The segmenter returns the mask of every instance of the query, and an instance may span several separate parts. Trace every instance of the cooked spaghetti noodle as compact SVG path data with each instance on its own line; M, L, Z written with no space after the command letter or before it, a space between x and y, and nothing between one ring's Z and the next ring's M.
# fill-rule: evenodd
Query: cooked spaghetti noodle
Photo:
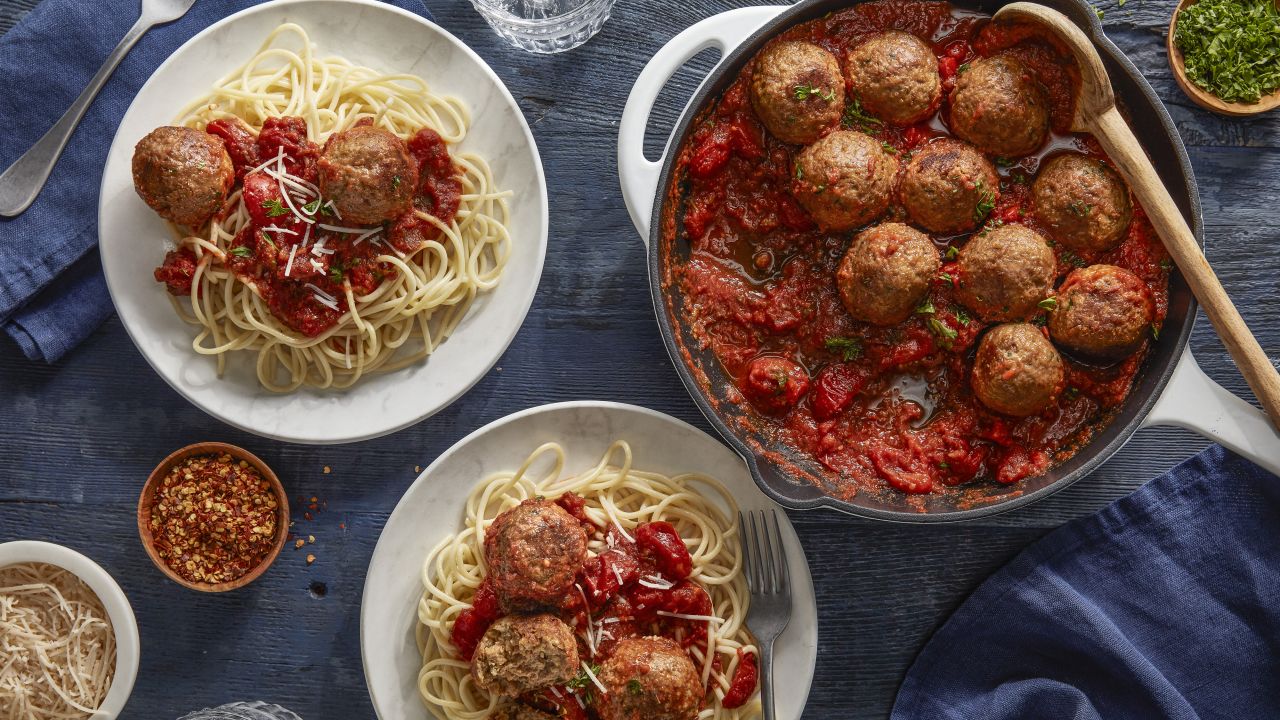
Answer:
M487 162L477 154L452 151L466 137L472 118L460 99L433 94L424 80L408 74L383 74L339 57L320 57L303 27L286 23L273 31L253 58L218 81L209 93L181 111L176 123L201 130L217 119L238 118L257 134L269 117L298 116L306 120L309 141L322 145L331 134L368 122L405 140L424 127L435 130L447 144L462 185L461 202L455 218L447 223L415 207L414 214L437 229L440 236L410 255L384 244L376 260L389 270L373 291L358 295L346 279L339 294L316 292L316 302L344 312L335 324L312 338L293 330L274 315L257 286L231 270L226 263L238 233L251 223L239 186L229 198L229 208L190 237L175 227L181 246L193 250L198 261L189 297L171 297L182 318L200 329L192 344L197 353L216 356L219 375L224 373L228 353L240 350L257 351L257 379L268 389L282 393L304 386L344 388L368 374L399 369L424 359L456 329L476 296L496 286L510 254L508 192L499 191ZM290 182L281 164L281 192L291 211L311 196L296 194L301 185ZM290 266L296 252L307 253L306 239L291 238Z
M28 563L0 568L0 717L9 720L42 720L88 718L100 707L112 683L116 658L114 631L101 601L83 581L65 569L48 564Z
M728 490L714 478L700 474L665 475L634 469L630 446L624 441L615 441L594 467L573 477L561 477L567 457L558 443L543 444L514 472L497 473L481 481L467 498L463 530L443 540L429 552L421 572L425 590L418 607L417 642L423 658L418 686L425 705L440 720L482 720L499 707L499 700L474 685L469 663L461 659L450 641L455 620L468 606L485 575L484 534L497 515L533 497L553 499L571 491L584 498L586 516L599 527L617 526L628 532L645 522L662 521L671 523L688 546L693 562L692 580L707 590L718 623L710 623L709 642L714 644L714 655L709 657L705 647L693 646L688 649L711 693L700 719L733 720L760 716L760 702L754 698L739 708L727 709L721 705L740 660L740 652L753 654L757 651L745 623L750 598L742 571L742 552L735 520L736 504ZM598 533L589 539L588 552L594 556L609 549ZM544 473L532 467L548 458L553 462ZM720 660L719 668L713 667L713 657Z

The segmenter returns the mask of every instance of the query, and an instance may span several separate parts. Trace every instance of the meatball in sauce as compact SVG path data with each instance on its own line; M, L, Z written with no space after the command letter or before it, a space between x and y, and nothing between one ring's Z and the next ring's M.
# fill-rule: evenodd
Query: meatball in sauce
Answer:
M486 530L484 540L486 561L490 580L504 610L510 612L555 607L565 598L573 586L576 575L586 558L587 548L586 533L579 521L559 506L546 500L529 499L498 516Z
M1032 74L1020 60L1008 55L973 60L966 71L959 73L951 97L950 127L955 134L986 152L1005 157L1015 157L1032 153L1044 144L1050 128L1050 111L1048 98Z
M1039 327L1026 323L997 325L983 336L975 356L972 377L974 393L984 405L996 412L1017 417L1034 415L1050 407L1063 387L1065 373L1061 357Z
M165 126L153 130L136 145L132 161L132 171L135 189L140 197L160 216L178 225L193 229L204 225L212 216L223 208L235 180L235 169L222 139L194 128Z
M929 46L918 37L902 31L887 31L873 36L848 53L846 64L850 88L864 110L877 118L895 125L910 125L928 117L936 110L941 96L941 82L938 71L938 60Z
M853 317L877 325L894 325L907 319L926 296L932 279L942 265L938 251L926 235L908 226L898 223L884 223L864 231L856 237L844 257L837 273L837 282L844 305Z
M484 634L472 657L471 672L477 686L490 693L512 698L570 680L578 672L579 660L576 637L571 629L561 620L549 613L529 616L509 615L496 620Z
M1040 304L1051 296L1057 267L1055 256L1043 237L1023 225L1007 225L984 232L970 239L959 252L956 294L959 300L985 320L992 322L1025 319L1037 310Z
M704 693L700 677L688 653L672 640L661 637L638 637L622 640L603 665L599 676L607 691L597 708L602 720L692 720L697 717Z
M888 206L898 171L898 161L880 143L862 132L842 130L832 133L801 151L795 162L795 179L793 190L795 197L821 227L836 231L845 231L864 225L882 215Z
M751 102L761 122L778 139L791 144L809 144L818 140L825 132L839 123L845 104L845 81L835 56L817 45L801 42L777 42L766 47L755 60L751 86Z
M411 209L415 189L418 185L418 167L404 141L386 130L366 125L334 133L326 142L319 163L319 184L322 195L333 202L344 222L366 225L376 224L395 219Z
M943 137L916 151L904 171L899 190L901 201L912 222L929 231L949 235L973 230L982 224L1000 197L1000 180L993 165L981 152L964 142Z
M1032 186L1035 217L1049 232L1053 239L1078 252L1092 254L1110 251L1122 241L1132 218L1133 209L1127 184L1101 159L1088 157L1080 153L1069 152L1055 156L1042 166Z
M1107 362L1122 359L1136 351L1150 333L1155 315L1153 299L1146 283L1132 272L1116 266L1100 264L1072 271L1057 291L1048 325L1052 340L1072 353L1090 360Z

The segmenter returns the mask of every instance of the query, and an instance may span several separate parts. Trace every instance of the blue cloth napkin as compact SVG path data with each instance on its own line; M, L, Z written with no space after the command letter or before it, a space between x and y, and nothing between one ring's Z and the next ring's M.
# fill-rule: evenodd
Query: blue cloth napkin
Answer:
M112 308L97 252L97 208L102 169L118 123L138 90L158 66L184 42L209 25L256 2L252 0L200 0L179 20L150 30L121 63L82 120L39 197L25 213L13 219L0 218L0 324L30 358L54 362L80 343L111 314ZM0 115L6 123L0 134L0 168L8 167L51 127L87 84L99 66L139 16L139 2L87 2L83 0L45 0L0 40ZM421 0L386 0L391 4L430 17Z
M1280 478L1216 446L1090 517L1079 519L1046 536L985 582L935 634L908 673L897 698L892 719L1079 720L1231 718L1237 720L1280 718Z

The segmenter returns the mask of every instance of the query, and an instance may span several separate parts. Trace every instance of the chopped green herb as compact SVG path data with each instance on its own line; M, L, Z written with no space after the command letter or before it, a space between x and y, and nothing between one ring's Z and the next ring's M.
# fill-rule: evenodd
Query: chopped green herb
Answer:
M1280 10L1272 0L1201 0L1182 9L1177 15L1174 32L1175 45L1182 53L1187 76L1198 86L1227 102L1254 102L1280 88Z
M1172 270L1174 265L1172 260L1170 258L1166 258L1160 261L1159 266L1162 272L1168 273Z
M776 385L776 392L781 393L786 387L788 382L788 378L785 372L781 370L776 370L773 375Z
M313 215L317 213L320 208L321 200L318 198L302 206L302 209L306 214Z
M1000 156L995 158L995 162L997 166L1004 168L1010 167L1015 164L1015 160L1011 159L1007 157Z
M798 180L802 180L804 176L803 168L797 163L795 170L795 178Z
M898 151L896 148L887 142L882 141L881 144L882 148L888 153L897 155Z
M928 320L928 324L931 330L941 339L944 346L947 346L958 337L958 332L944 323L937 316L931 316Z
M237 246L230 249L229 253L240 258L249 257L253 254L251 249L245 246Z
M1080 394L1080 388L1073 386L1067 387L1066 393L1069 399L1073 399L1077 398Z
M837 98L833 89L829 89L825 90L816 86L806 85L797 85L794 89L794 96L796 100L803 101L816 96L828 102L832 102Z
M392 182L393 189L398 189L402 181L400 175L394 175Z
M958 257L959 251L955 246L949 246L945 254L945 258L948 260L954 260Z
M970 63L966 62L958 66L957 71L957 75L965 72L970 68Z
M1073 200L1068 204L1068 208L1071 213L1079 217L1087 217L1092 211L1092 205L1078 200Z
M1153 339L1154 340L1158 341L1160 334L1160 329L1155 323L1151 323L1150 327Z
M956 319L960 322L962 326L967 327L971 324L972 318L964 308L960 308L958 307L955 312Z
M344 272L341 266L335 264L329 268L329 278L335 283L342 284L344 277Z
M630 695L640 695L643 691L643 687L638 679L632 678L627 682L627 690Z
M1084 259L1069 250L1063 248L1060 252L1060 258L1062 261L1077 267L1084 267L1088 264Z
M1042 309L1052 311L1057 309L1057 301L1055 297L1048 297L1038 303L1037 306Z
M945 461L939 461L937 464L937 468L945 470L950 468L949 463Z
M587 688L593 686L593 684L585 669L579 672L576 676L565 683L565 687L572 690L578 690ZM590 669L593 674L598 674L602 668L598 665L593 663L589 665Z
M944 282L953 287L955 286L954 277L949 273L944 272L939 274L939 279Z
M262 202L261 207L266 210L268 217L277 217L282 216L288 213L289 209L283 205L280 200L272 199L267 199Z
M932 299L926 297L924 301L916 308L915 313L925 315L932 315L936 313L936 309L931 300Z
M1124 7L1126 3L1126 0L1117 0L1117 6L1120 7Z
M1100 21L1104 19L1104 11L1099 8L1094 8L1094 12Z
M981 224L995 207L995 196L993 191L980 181L977 186L979 194L979 199L974 209L973 215L975 222Z
M833 337L826 338L825 345L827 350L841 355L844 361L851 361L861 356L863 349L862 343L859 338L849 337Z
M1035 315L1031 320L1032 324L1038 327L1045 327L1048 323L1048 319L1046 315Z
M270 236L265 231L261 231L259 234L263 242L267 243L273 250L276 249L276 245Z
M866 113L863 109L859 100L855 98L847 105L843 115L842 122L845 127L851 128L855 126L860 126L865 129L869 126L875 126L883 124L880 120Z

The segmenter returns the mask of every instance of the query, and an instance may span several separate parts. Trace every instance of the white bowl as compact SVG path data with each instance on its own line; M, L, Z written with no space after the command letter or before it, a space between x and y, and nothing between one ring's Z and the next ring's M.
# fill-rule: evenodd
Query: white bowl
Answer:
M100 195L99 232L102 261L113 302L126 330L147 361L178 392L210 415L241 429L275 439L303 443L342 443L378 437L414 424L452 403L488 372L512 341L531 305L541 275L548 234L547 191L539 154L521 110L496 74L464 43L423 17L371 0L281 0L249 8L210 26L179 48L143 86L122 120L106 162ZM197 354L190 346L196 330L177 316L151 272L162 262L170 235L165 223L143 203L132 187L131 161L134 144L153 128L170 123L185 104L254 54L271 29L286 21L303 25L323 55L335 54L382 71L410 73L426 79L434 92L456 95L470 105L474 125L459 149L478 153L490 161L498 187L515 192L510 201L512 256L497 287L479 296L456 331L427 360L396 372L366 377L348 391L301 389L286 395L274 394L258 386L254 352L232 353L225 376L218 379L214 359Z
M390 516L377 543L366 578L361 610L361 646L366 680L377 715L384 720L434 720L421 701L416 682L422 662L415 639L417 605L423 591L421 575L426 553L446 534L459 530L463 520L465 499L475 484L493 472L516 469L542 442L558 441L567 451L566 475L592 467L615 438L629 441L637 468L663 473L702 472L723 481L743 510L778 508L756 486L743 460L716 439L684 422L652 410L624 404L585 401L544 405L507 416L473 432L437 458L413 483ZM784 512L778 512L787 549L793 592L793 612L789 626L776 643L774 682L779 720L799 720L806 701L813 675L817 651L817 613L812 581L801 544Z
M112 624L116 646L116 662L113 680L100 708L91 716L91 720L114 720L123 709L133 689L140 661L140 640L136 619L129 601L120 587L104 569L86 556L63 546L40 541L14 541L0 544L0 568L25 563L45 563L60 567L79 577L100 599Z

